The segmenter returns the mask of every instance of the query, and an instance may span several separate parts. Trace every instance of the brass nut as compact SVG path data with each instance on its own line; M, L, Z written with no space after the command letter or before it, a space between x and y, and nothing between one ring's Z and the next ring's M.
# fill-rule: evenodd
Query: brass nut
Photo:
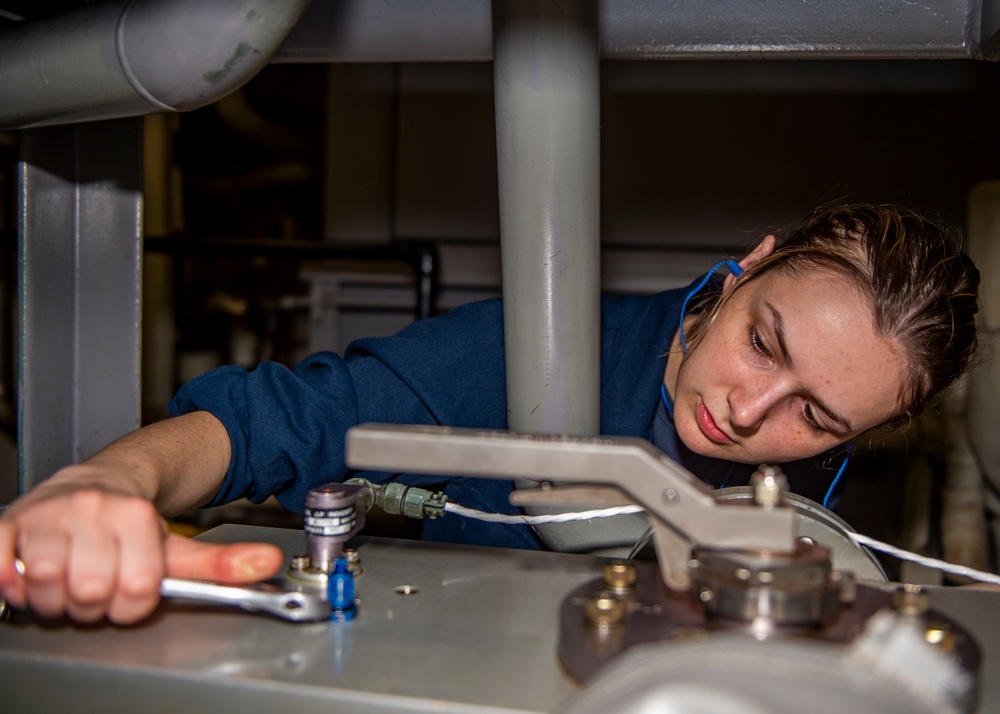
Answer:
M604 585L608 588L618 593L626 592L634 588L637 578L637 571L634 565L625 561L613 561L608 563L604 566L603 573Z
M605 591L599 591L587 598L585 605L585 615L587 622L601 630L605 630L621 623L625 614L625 605L615 594Z
M953 654L957 649L956 635L950 624L946 623L933 622L928 624L924 634L925 641L946 653Z

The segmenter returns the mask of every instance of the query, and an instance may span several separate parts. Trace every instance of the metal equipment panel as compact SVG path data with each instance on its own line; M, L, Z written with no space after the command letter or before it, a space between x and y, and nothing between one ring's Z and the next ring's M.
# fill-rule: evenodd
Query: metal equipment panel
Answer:
M90 456L106 444L139 425L139 354L141 238L141 119L131 119L24 131L22 135L19 248L20 490L24 492L62 466Z

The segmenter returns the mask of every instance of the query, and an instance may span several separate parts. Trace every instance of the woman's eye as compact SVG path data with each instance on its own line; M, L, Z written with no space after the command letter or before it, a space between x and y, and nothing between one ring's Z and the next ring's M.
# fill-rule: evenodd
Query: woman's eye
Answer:
M759 334L755 325L751 323L748 327L749 341L754 350L768 359L772 358L771 352L766 348L760 338Z
M827 431L819 424L814 415L813 410L810 404L806 402L803 407L802 413L804 420L809 427L815 431L824 433Z

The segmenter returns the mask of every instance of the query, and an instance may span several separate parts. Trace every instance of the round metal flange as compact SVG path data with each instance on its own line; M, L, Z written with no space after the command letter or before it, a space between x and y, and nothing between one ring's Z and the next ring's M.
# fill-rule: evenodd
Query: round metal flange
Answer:
M567 671L579 681L585 682L613 659L635 646L659 642L684 640L693 636L722 633L739 634L754 640L800 638L844 644L856 638L872 615L882 609L896 610L901 600L910 601L883 586L855 583L848 598L817 626L777 622L772 618L765 619L767 627L762 629L760 618L746 619L711 616L701 599L666 588L656 564L633 561L636 582L629 592L617 593L609 589L604 577L591 579L568 593L561 604L558 649L561 660ZM956 622L930 607L920 615L928 624L928 639L937 638L953 650L968 671L979 671L979 647L969 632ZM618 598L620 608L603 600L610 597ZM615 613L598 617L595 613Z

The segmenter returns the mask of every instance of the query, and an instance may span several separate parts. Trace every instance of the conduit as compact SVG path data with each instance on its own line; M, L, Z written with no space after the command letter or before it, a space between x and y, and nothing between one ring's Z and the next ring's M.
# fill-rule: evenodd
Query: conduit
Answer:
M0 32L0 129L14 129L193 109L212 103L243 85L268 63L308 6L310 0L116 0L36 21L27 21Z

